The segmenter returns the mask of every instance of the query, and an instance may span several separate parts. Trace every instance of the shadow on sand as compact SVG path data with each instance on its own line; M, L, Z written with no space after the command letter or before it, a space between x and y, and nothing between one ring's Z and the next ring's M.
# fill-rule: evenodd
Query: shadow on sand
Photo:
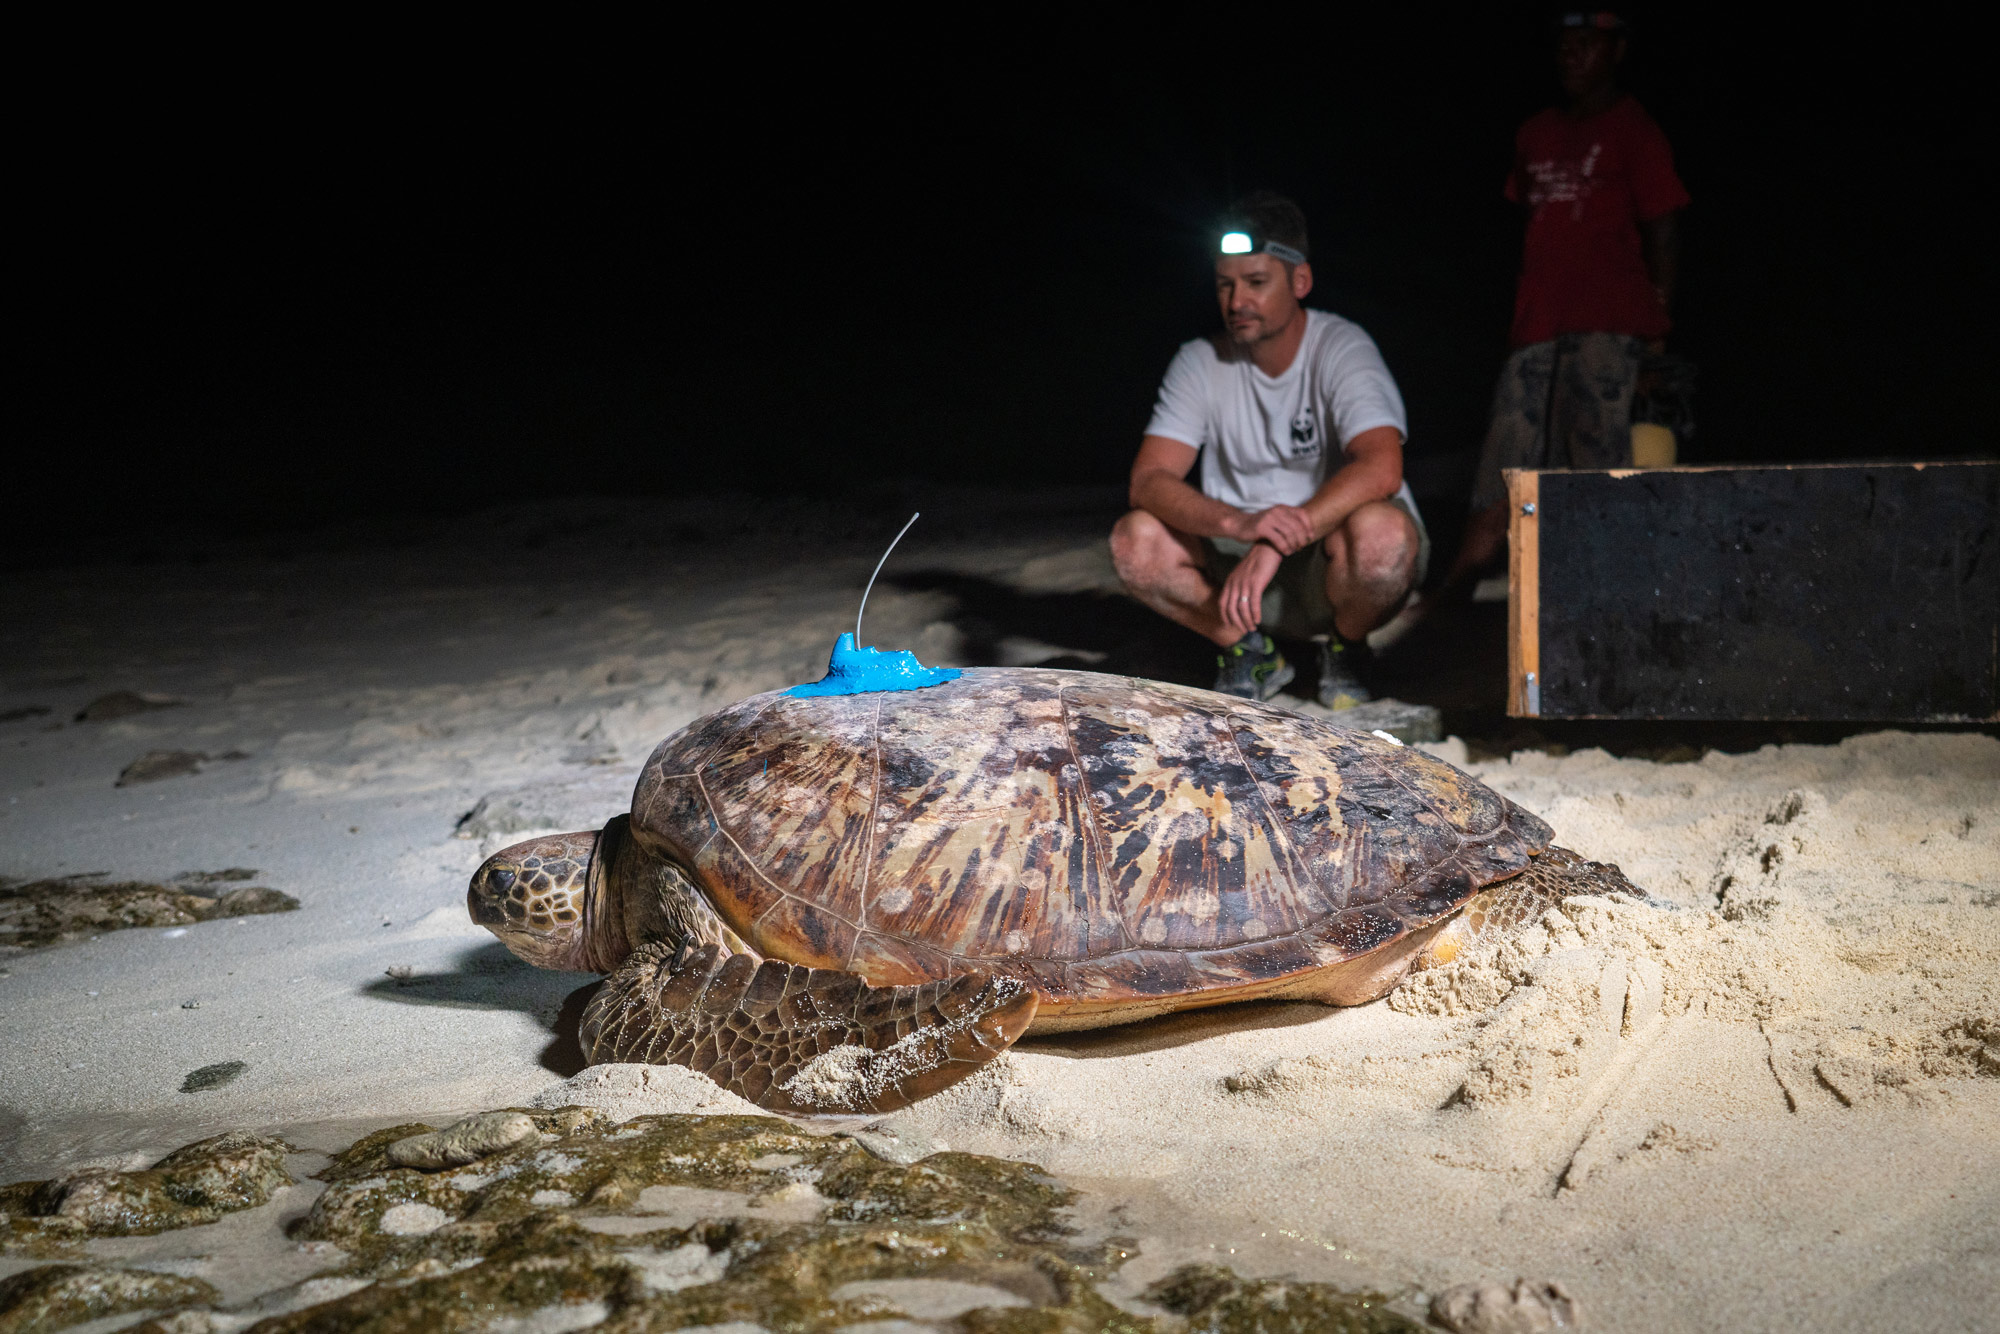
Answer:
M537 969L521 961L496 942L466 951L451 971L378 978L364 986L363 993L400 1004L514 1011L534 1016L547 1024L551 1037L538 1056L539 1065L561 1078L573 1077L588 1065L577 1036L583 1011L603 983L596 977L577 985L586 975ZM1247 1002L1164 1016L1130 1025L1026 1039L1021 1049L1071 1059L1098 1059L1170 1050L1230 1032L1250 1028L1284 1028L1312 1022L1330 1013L1326 1006L1294 1002Z
M585 1066L576 1034L583 1007L601 984L599 978L577 986L588 975L539 969L519 960L497 941L475 947L460 955L452 971L383 976L360 988L364 994L400 1004L486 1010L510 1010L535 1017L549 1026L553 1036L538 1058L544 1067L567 1078Z
M1310 1002L1251 1002L1235 1003L1162 1016L1126 1025L1028 1038L1018 1044L1019 1049L1043 1055L1080 1060L1115 1058L1172 1050L1237 1031L1288 1028L1319 1021L1332 1013L1334 1008Z
M546 1069L566 1079L582 1071L589 1063L580 1045L579 1031L583 1010L604 984L602 978L574 990L565 998L554 1023L552 1037L539 1055L539 1063Z
M1032 665L1132 675L1205 686L1213 679L1215 649L1197 636L1155 614L1125 594L1097 589L1070 592L1026 593L988 579L950 571L928 570L902 575L893 581L897 587L914 592L943 592L955 600L955 609L946 619L964 636L964 660L972 665L1004 665L1009 659L1009 640L1028 641L1069 652L1038 659Z

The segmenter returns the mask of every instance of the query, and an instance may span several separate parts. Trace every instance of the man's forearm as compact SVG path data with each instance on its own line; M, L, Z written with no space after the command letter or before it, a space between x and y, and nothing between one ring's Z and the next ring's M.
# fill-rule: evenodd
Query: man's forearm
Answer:
M1183 479L1163 470L1142 473L1130 484L1129 499L1134 508L1143 509L1176 530L1198 537L1238 537L1247 517L1240 509L1206 495Z
M1323 540L1343 523L1355 510L1372 501L1385 500L1396 494L1401 485L1400 452L1392 459L1377 455L1350 458L1343 466L1325 481L1303 507L1312 518L1315 540Z

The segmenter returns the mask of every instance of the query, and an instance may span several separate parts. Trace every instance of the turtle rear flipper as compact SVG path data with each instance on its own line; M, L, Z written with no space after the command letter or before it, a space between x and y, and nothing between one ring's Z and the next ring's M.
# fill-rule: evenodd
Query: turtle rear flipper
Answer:
M685 1065L768 1110L801 1113L880 1113L894 1110L957 1082L1007 1049L1025 1032L1036 1011L1037 995L1021 983L976 971L919 986L873 987L854 974L729 954L711 943L675 962L674 951L655 943L638 949L587 1005L579 1032L584 1051L591 1063L630 1062Z
M1470 949L1518 933L1541 919L1546 910L1573 896L1592 895L1625 899L1666 911L1678 911L1678 905L1652 896L1632 883L1616 864L1591 861L1568 849L1552 845L1534 857L1519 875L1488 886L1466 901L1462 912L1440 932L1413 965L1418 970L1447 963Z

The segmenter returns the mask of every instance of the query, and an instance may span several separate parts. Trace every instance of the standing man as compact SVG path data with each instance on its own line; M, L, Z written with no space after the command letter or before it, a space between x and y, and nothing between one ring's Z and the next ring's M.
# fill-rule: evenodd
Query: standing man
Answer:
M1499 553L1509 525L1502 468L1605 468L1631 466L1630 411L1643 353L1662 350L1677 271L1679 213L1691 200L1675 171L1669 141L1639 103L1617 87L1617 70L1627 51L1627 26L1616 13L1602 11L1565 14L1557 23L1557 66L1567 103L1530 118L1517 132L1515 165L1504 192L1528 214L1508 360L1500 377L1475 485L1466 537L1446 586L1465 583Z
M1220 239L1213 272L1226 334L1184 343L1165 373L1154 412L1131 471L1129 511L1110 536L1114 563L1128 590L1148 606L1221 647L1215 690L1259 700L1274 696L1295 674L1263 627L1322 638L1318 698L1329 707L1345 708L1370 698L1353 670L1364 636L1395 613L1423 577L1429 542L1401 470L1406 418L1399 392L1374 343L1359 325L1301 304L1313 286L1305 218L1295 202L1263 191L1238 203ZM1200 458L1200 489L1186 480Z

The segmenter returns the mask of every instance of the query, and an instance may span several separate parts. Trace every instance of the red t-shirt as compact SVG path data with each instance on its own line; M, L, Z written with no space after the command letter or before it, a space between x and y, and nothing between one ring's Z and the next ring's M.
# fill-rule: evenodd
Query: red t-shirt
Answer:
M1516 165L1506 184L1505 196L1530 208L1511 339L1515 347L1546 341L1564 332L1608 332L1651 338L1663 336L1670 326L1644 262L1638 225L1685 206L1691 201L1673 166L1671 148L1659 127L1632 97L1626 96L1601 114L1579 122L1552 108L1529 119L1516 134Z

